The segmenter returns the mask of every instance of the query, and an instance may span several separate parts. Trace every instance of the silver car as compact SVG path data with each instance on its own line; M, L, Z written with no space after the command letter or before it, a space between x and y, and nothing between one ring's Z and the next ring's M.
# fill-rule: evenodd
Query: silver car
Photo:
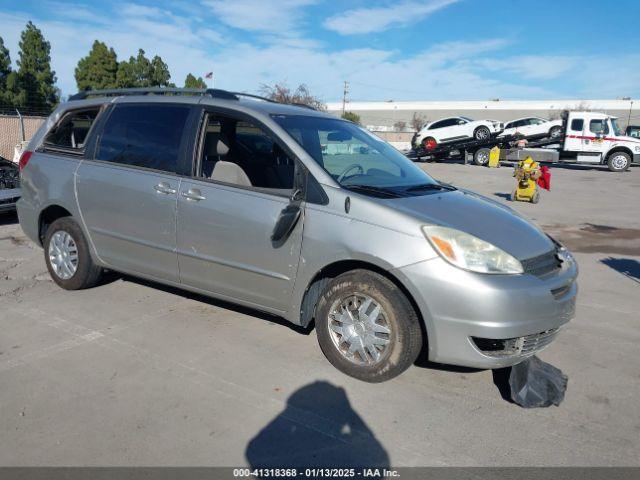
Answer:
M318 111L219 90L162 90L107 91L78 94L58 108L33 138L21 161L22 197L18 204L19 221L26 235L44 248L46 264L55 283L68 290L94 287L104 269L115 270L275 314L304 327L314 322L320 347L330 362L344 373L369 382L382 382L405 371L423 350L431 361L481 368L495 368L515 364L546 347L575 313L577 263L566 249L514 211L485 197L436 181L392 147L359 126Z

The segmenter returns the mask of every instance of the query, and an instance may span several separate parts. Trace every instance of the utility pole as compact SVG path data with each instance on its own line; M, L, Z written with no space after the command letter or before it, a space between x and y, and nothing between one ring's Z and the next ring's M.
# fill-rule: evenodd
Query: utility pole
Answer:
M346 109L347 97L347 96L349 92L349 83L346 81L344 81L343 95L342 108L342 114L344 114Z

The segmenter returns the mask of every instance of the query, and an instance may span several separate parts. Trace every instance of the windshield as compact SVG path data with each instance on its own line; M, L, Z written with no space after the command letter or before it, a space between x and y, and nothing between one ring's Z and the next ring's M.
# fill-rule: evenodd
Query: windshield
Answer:
M620 136L625 135L623 131L619 126L617 122L617 118L611 118L610 120L611 122L612 130L615 136Z
M385 192L392 196L406 195L421 191L436 190L442 186L396 149L371 133L355 124L339 119L299 115L273 115L274 120L292 136L318 164L322 167L343 187L374 195Z
M462 116L458 118L460 118L466 120L468 122L473 122L474 120L468 117Z

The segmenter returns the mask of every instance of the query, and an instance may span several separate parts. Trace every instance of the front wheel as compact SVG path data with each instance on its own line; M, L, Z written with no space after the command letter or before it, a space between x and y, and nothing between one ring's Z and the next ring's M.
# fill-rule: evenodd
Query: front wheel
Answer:
M491 134L489 128L485 126L482 126L477 128L474 132L474 138L477 140L485 140L489 139Z
M63 217L53 222L47 230L43 244L46 264L50 275L56 284L67 290L76 290L88 288L97 285L103 269L94 263L91 257L88 244L80 227L71 217Z
M382 382L395 377L404 371L416 360L423 344L422 333L416 311L401 290L386 277L367 270L355 270L341 275L330 281L318 302L315 318L318 342L326 358L339 370L346 374L361 380L373 383Z
M631 163L631 158L628 153L622 152L615 152L609 155L607 163L609 170L613 172L621 172L626 170L630 167Z
M549 132L549 137L553 139L559 138L561 135L562 131L562 127L558 126L555 126L551 128Z

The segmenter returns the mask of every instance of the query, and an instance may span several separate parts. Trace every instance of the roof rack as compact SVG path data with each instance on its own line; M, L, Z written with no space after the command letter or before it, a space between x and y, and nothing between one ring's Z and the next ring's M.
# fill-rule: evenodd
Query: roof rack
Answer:
M142 88L130 88L116 89L94 90L81 91L69 97L68 101L74 101L86 99L92 97L128 96L143 95L184 95L203 96L207 95L213 98L231 100L239 100L241 96L271 103L283 103L261 96L247 93L237 92L232 92L220 89L174 88L176 87L144 87ZM315 110L315 108L309 105L298 103L291 103L293 105L310 109Z
M94 90L81 91L69 97L68 101L82 100L91 97L127 96L142 95L199 95L201 96L208 95L214 98L233 100L239 100L238 95L224 90L214 89L181 88L165 87L145 87L141 88L130 88L116 89Z

